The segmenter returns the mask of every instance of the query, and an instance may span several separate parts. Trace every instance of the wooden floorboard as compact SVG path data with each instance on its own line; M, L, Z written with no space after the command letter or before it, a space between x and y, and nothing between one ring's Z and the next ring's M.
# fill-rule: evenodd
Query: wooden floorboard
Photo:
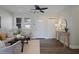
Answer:
M63 44L58 41L59 40L53 39L48 40L50 39L40 39L40 53L43 54L79 54L79 49L71 49L63 46Z

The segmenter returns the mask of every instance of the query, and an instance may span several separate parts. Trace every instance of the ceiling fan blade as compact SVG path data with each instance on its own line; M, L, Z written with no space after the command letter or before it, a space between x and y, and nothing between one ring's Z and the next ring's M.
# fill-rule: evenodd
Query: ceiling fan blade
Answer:
M39 7L39 5L35 5L35 7Z
M41 8L41 10L44 10L49 8Z
M35 9L38 10L40 9L39 5L35 5Z
M42 8L41 9L39 5L35 5L35 9L31 9L34 10L38 10L42 13L44 13L43 9L44 10L49 8L46 8L48 7Z
M40 10L40 12L44 13L44 11Z

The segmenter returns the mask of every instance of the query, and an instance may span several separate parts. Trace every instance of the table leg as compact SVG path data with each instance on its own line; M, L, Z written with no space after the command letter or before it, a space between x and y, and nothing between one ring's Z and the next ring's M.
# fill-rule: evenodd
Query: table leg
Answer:
M22 45L21 52L23 52L24 45L24 41L21 41Z
M28 41L31 39L29 37L24 39L27 41L26 43L28 44Z

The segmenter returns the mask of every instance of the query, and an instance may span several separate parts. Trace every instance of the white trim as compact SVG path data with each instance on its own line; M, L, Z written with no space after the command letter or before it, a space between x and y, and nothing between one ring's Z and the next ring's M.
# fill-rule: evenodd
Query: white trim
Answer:
M79 49L79 45L70 45L69 47L72 49Z
M46 37L44 38L34 37L30 37L33 39L53 39L55 38L51 38L50 36L50 38Z

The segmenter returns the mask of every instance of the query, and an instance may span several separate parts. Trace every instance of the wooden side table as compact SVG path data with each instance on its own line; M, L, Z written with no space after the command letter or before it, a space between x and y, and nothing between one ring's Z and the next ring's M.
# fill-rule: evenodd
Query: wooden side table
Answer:
M61 36L64 36L64 47L67 47L65 46L69 47L69 39L70 33L68 32L60 32Z
M65 48L66 46L69 47L69 39L70 33L68 32L58 31L57 30L56 35L57 40L61 41L62 38L64 46Z

